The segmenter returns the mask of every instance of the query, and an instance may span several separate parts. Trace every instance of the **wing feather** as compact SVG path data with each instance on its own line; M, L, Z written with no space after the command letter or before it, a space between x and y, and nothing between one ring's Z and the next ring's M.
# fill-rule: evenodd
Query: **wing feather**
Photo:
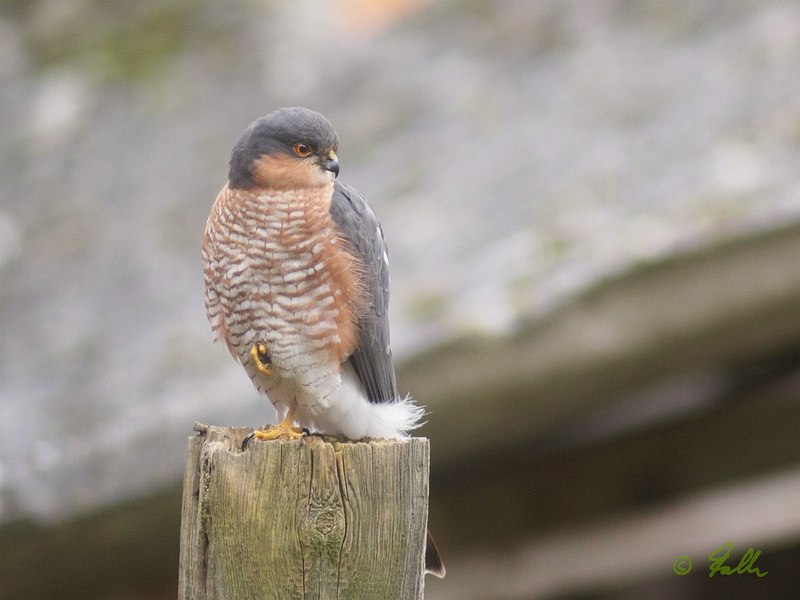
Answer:
M379 220L365 199L354 189L336 180L330 211L333 220L339 232L349 243L357 259L362 263L367 305L358 322L358 341L355 349L348 359L365 388L369 401L373 403L394 402L398 398L395 374L391 351L388 313L389 291L389 278L386 246Z

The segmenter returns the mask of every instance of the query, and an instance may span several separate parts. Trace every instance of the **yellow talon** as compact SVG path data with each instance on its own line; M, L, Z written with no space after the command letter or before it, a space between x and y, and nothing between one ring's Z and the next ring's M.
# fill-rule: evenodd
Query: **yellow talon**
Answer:
M265 441L275 440L279 439L292 440L300 439L302 436L302 428L294 426L295 403L293 403L286 416L280 424L263 430L255 430L252 434L253 438Z
M259 342L252 346L250 353L254 361L257 370L265 376L272 376L272 367L271 369L272 362L266 344Z

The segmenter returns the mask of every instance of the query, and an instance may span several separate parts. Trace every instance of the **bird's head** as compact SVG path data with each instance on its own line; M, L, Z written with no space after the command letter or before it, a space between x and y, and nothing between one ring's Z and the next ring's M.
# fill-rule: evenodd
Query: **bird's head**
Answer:
M326 186L338 175L339 167L336 151L338 147L337 136L329 121L320 113L301 107L279 109L253 122L247 129L233 150L230 162L229 185L234 188L250 188L259 187L282 190Z

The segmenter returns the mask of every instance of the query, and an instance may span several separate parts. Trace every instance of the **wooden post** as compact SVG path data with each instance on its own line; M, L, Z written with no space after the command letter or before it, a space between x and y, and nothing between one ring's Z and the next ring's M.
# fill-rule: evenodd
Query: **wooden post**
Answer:
M189 439L184 480L179 579L179 600L310 599L423 598L424 560L428 505L429 446L426 438L361 442L332 441L309 435L298 441L252 441L244 452L241 443L251 429L194 425L199 435Z

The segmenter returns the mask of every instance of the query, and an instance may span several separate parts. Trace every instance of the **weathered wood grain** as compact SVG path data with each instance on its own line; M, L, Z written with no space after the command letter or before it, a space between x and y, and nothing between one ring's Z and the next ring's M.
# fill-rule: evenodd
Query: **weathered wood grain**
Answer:
M299 441L252 442L243 453L240 444L250 429L197 426L200 435L189 440L183 494L179 596L183 600L370 598L422 598L428 499L429 446L426 439L343 442L308 436Z

